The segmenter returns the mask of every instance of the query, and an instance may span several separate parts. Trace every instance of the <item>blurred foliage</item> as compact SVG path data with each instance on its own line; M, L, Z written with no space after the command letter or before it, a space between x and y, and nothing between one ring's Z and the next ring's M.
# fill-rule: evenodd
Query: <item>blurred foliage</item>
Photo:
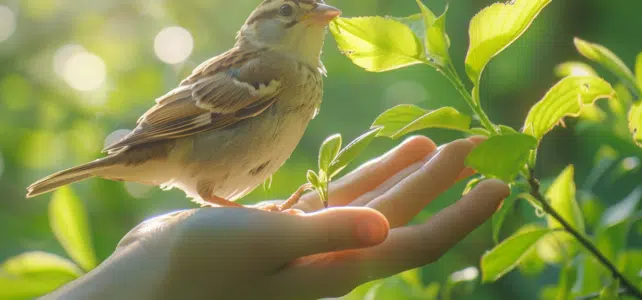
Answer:
M41 250L57 255L41 259L65 265L65 251L51 231L47 211L51 194L25 201L25 186L54 171L97 158L110 133L133 127L137 117L151 105L153 100L172 88L200 62L229 48L239 27L259 1L173 0L98 1L94 0L3 0L0 7L10 9L15 19L0 17L0 199L0 262L29 251ZM642 259L640 224L617 218L628 204L630 212L638 208L642 150L630 141L624 107L637 100L615 85L619 101L611 101L594 114L611 122L571 121L566 125L576 130L555 129L539 148L537 175L543 178L556 177L567 164L575 165L576 197L585 218L587 232L595 237L597 243L637 285ZM556 80L552 69L562 62L581 59L572 42L575 36L605 45L631 67L642 46L639 38L641 1L568 0L551 2L526 33L485 67L481 96L485 110L495 121L518 128L535 100L541 98ZM339 132L349 141L366 131L380 113L398 104L414 104L433 110L447 105L465 113L469 110L446 78L428 67L416 66L380 74L368 73L353 65L336 50L336 42L329 36L323 56L329 75L325 82L325 96L320 115L311 123L294 155L276 175L269 191L259 188L242 201L246 203L285 197L306 181L305 172L317 164L318 147L327 136ZM557 286L568 286L571 279L578 294L599 293L601 266L585 254L578 257L584 277L573 280L572 268L542 262L542 249L557 249L539 246L522 257L518 270L491 284L477 285L472 295L467 284L454 284L456 271L479 265L481 254L494 246L490 221L432 265L358 287L347 299L432 299L440 295L441 299L536 299L559 295ZM105 260L125 233L146 218L177 209L195 206L179 191L164 192L143 186L93 179L73 186L78 198L87 208L91 237L98 261ZM495 1L451 2L446 23L451 56L459 73L463 74L468 25L474 14ZM410 0L359 0L329 3L341 8L346 16L377 15L407 16L417 12L417 4ZM160 60L154 47L162 30L175 25L186 29L193 39L193 50L185 62L169 65ZM525 202L519 199L507 207L499 240L525 223L543 221ZM465 183L461 183L428 206L413 222L421 222L459 197ZM350 168L387 150L399 141L376 139ZM440 144L462 135L439 129L421 131ZM41 275L57 285L78 275L63 273ZM444 0L423 1L434 12L444 12ZM618 78L596 68L610 83ZM32 291L46 291L42 285Z

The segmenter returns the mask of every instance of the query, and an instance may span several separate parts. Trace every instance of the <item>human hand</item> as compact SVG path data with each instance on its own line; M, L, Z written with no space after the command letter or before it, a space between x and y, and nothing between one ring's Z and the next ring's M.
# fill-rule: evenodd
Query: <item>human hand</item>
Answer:
M309 299L344 295L359 284L432 262L492 215L508 191L505 184L492 180L484 181L459 201L431 217L425 224L404 226L427 204L459 179L471 175L472 171L464 167L464 160L479 139L459 140L437 149L433 142L423 137L414 137L381 157L368 163L331 185L330 192L330 209L324 209L314 193L306 194L295 208L305 211L303 216L233 208L214 208L180 211L151 219L138 226L125 236L112 256L93 272L49 296L70 299L109 299L113 298L194 299Z

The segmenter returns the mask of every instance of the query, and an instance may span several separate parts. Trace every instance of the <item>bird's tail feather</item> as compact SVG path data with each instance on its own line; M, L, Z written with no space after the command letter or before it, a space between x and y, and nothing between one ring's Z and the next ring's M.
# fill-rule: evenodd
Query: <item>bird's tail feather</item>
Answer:
M46 177L34 183L27 188L27 193L26 197L29 198L33 197L52 191L65 185L69 184L90 178L94 176L96 171L106 168L110 166L110 157L96 160L89 163L61 171Z

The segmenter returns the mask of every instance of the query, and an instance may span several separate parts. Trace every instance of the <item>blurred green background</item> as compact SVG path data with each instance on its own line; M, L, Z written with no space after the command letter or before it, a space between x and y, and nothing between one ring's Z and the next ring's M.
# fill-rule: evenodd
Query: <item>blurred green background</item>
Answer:
M228 1L218 0L112 0L1 0L0 12L0 261L27 250L42 250L65 255L48 227L47 206L51 194L28 200L24 198L26 185L52 172L99 157L107 136L117 131L133 127L138 116L152 105L154 99L173 88L202 61L231 47L236 33L259 0ZM482 96L485 108L493 120L519 128L529 108L556 81L552 71L555 65L569 59L580 60L571 42L574 36L606 45L631 66L636 54L642 50L642 1L569 0L551 2L523 37L494 60L484 73ZM364 132L379 113L397 104L412 103L431 109L449 105L468 112L467 106L445 78L425 65L379 74L366 72L355 66L337 50L334 42L329 35L322 58L328 70L322 112L311 124L293 156L275 176L270 190L259 188L242 201L246 203L286 197L305 180L305 171L316 166L317 149L324 138L334 133L341 133L346 141ZM99 259L105 259L127 231L146 218L178 209L196 207L179 191L162 192L157 188L92 179L72 186L88 207L94 243ZM538 172L545 177L559 173L566 164L575 163L579 178L585 178L593 162L592 156L604 137L589 135L580 136L568 130L557 130L543 145ZM436 263L422 269L423 282L442 281L453 272L477 264L482 253L493 246L489 227L486 223ZM532 277L515 272L494 284L479 286L469 299L537 299L540 285L557 282L555 275ZM447 30L452 41L451 54L461 75L468 41L468 22L475 13L493 1L451 1L447 21ZM344 11L343 16L378 15L405 16L419 11L412 0L327 0ZM416 222L458 199L462 188L461 183L425 209ZM399 142L379 139L352 167L385 151ZM614 197L603 205L622 199L638 182L630 180L621 183L622 189L604 190ZM439 144L457 138L460 134L430 129L425 132ZM438 15L446 6L442 0L424 2ZM523 216L512 216L515 222L537 218L526 208Z

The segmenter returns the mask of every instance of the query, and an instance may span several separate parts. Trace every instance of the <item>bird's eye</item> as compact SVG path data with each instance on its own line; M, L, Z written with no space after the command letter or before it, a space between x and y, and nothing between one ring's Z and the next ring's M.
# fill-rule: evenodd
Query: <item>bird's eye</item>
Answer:
M279 10L280 15L287 17L288 17L292 16L293 12L293 7L290 5L286 4L282 6L281 6Z

